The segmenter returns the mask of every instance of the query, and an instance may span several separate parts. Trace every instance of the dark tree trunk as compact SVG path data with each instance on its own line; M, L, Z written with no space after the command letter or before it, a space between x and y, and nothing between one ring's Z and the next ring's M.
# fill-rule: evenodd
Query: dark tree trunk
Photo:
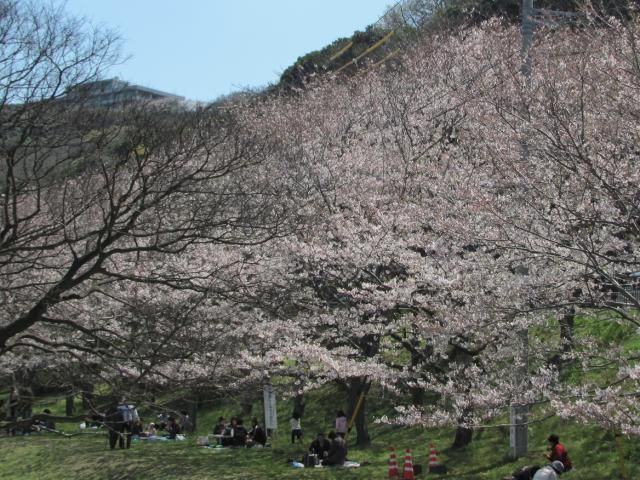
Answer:
M562 343L562 347L563 353L569 353L572 351L574 344L573 332L574 328L575 316L575 309L572 307L567 309L563 312L562 316L559 320L560 328L560 336Z
M67 416L73 416L74 412L74 396L73 394L69 394L66 398L65 407L65 412Z
M425 357L430 354L430 348L425 346L424 350L420 348L420 343L416 337L412 337L410 344L411 344L411 370L415 372L420 370L420 367L423 362ZM410 391L413 405L422 405L425 403L426 395L424 388L416 385L410 386Z
M34 397L32 388L29 386L24 387L20 387L20 393L19 397L20 399L20 403L18 415L24 419L31 418L33 413L32 411L33 401Z
M299 414L300 418L302 418L304 414L305 409L305 405L304 396L301 392L294 397L294 401L293 410Z
M252 389L249 385L243 392L241 398L241 412L243 417L247 417L251 416L253 404L252 399Z
M570 362L563 358L563 355L570 353L573 349L574 343L573 332L575 316L575 310L572 306L564 310L558 318L560 329L561 352L556 353L549 359L549 363L557 367L560 371L567 367Z
M462 448L468 445L472 442L473 436L473 429L461 426L457 426L456 432L452 448L457 449Z
M191 403L190 413L191 429L190 433L197 431L197 415L199 404L199 395L196 395Z
M349 421L353 416L353 414L358 406L359 400L360 404L355 419L355 423L357 438L357 445L360 447L368 447L372 443L367 429L365 412L366 410L366 395L370 388L370 384L366 378L357 378L350 381L348 387L348 403ZM361 396L363 401L360 401Z

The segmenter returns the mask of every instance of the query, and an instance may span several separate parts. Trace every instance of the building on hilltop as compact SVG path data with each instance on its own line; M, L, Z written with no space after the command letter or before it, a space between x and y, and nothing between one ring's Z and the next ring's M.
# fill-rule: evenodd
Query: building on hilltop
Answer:
M74 87L66 94L65 99L72 101L81 100L93 105L107 107L115 106L137 102L164 99L184 100L184 97L172 94L158 90L133 84L122 80L115 78L102 80L81 84Z

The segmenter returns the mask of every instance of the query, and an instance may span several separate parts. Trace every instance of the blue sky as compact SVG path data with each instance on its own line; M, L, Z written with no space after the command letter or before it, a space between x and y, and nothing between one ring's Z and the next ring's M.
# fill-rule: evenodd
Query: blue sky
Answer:
M75 16L85 17L92 22L112 27L120 34L124 41L123 53L130 57L124 64L114 67L110 74L132 82L184 96L190 99L206 101L246 87L260 87L277 81L280 73L300 56L323 47L338 38L349 36L356 30L363 30L382 15L394 0L80 0L66 0L66 10Z

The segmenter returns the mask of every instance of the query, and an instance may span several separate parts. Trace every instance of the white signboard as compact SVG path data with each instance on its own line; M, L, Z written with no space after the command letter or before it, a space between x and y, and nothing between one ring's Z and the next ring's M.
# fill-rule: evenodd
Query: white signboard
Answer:
M277 430L277 418L276 399L275 390L272 384L268 384L263 387L264 406L265 418L265 428L268 430Z

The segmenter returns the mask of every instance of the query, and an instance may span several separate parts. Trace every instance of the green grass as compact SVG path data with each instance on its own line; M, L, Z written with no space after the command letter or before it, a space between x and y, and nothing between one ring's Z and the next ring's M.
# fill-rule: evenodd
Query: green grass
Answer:
M267 479L372 480L388 478L389 447L395 446L401 467L405 448L412 448L414 463L426 466L428 462L428 442L435 442L441 462L447 465L450 474L443 476L424 474L417 478L436 479L496 480L527 464L543 464L547 435L557 433L568 448L576 470L562 476L563 480L639 479L640 475L640 445L636 438L623 438L620 445L611 432L592 426L587 426L554 418L529 425L529 455L516 461L509 459L509 428L497 426L475 431L473 443L458 451L450 448L454 435L452 428L435 430L370 424L371 448L359 449L354 446L355 434L349 441L349 458L364 464L360 469L294 469L287 461L291 459L300 459L305 448L318 431L328 431L332 427L336 408L345 407L344 394L337 388L323 388L309 394L302 425L305 432L304 446L289 444L288 420L292 410L292 402L278 401L279 430L273 440L273 447L265 449L205 449L196 446L196 436L209 433L219 414L228 418L239 413L239 402L231 400L217 404L207 403L198 413L198 431L186 440L156 444L134 443L130 450L109 451L105 434L89 431L70 438L47 434L18 437L0 437L0 479L50 480L85 479L110 479L117 480L144 479L235 479L240 480ZM577 336L593 336L603 343L622 346L626 351L637 350L640 345L640 335L631 327L595 316L590 318L577 317L575 332ZM367 412L369 419L392 413L392 402L374 389L368 396ZM34 405L34 413L48 407L56 416L65 414L64 398L43 398ZM77 424L57 424L66 433L80 433ZM534 334L538 338L553 337L558 334L541 329ZM251 414L263 419L262 407L257 401ZM530 420L543 417L546 413L539 407L533 410ZM605 380L609 372L595 372L593 379ZM575 374L575 381L585 381L585 375ZM552 323L549 328L555 332L557 325ZM153 417L147 413L145 420L150 421ZM251 415L244 417L247 424Z
M207 449L196 447L195 436L208 432L219 414L235 414L233 404L200 411L198 432L184 441L150 444L135 442L130 450L108 450L106 435L93 431L69 438L48 434L0 438L0 478L33 480L82 479L257 479L364 479L371 480L387 478L387 464L390 446L396 447L400 466L406 448L412 448L414 463L427 465L428 441L434 441L439 451L439 460L447 465L450 474L444 476L429 474L418 478L476 479L481 480L500 479L522 464L544 463L545 439L550 432L557 432L568 448L577 469L561 478L569 480L621 479L619 454L613 434L600 429L554 419L530 425L530 455L515 462L508 458L509 446L509 433L506 427L489 428L475 433L473 442L465 449L453 450L449 448L453 438L453 431L448 429L430 430L415 428L371 425L372 447L360 450L353 445L355 438L350 439L349 458L364 464L360 469L293 469L286 460L301 457L304 448L319 429L328 430L333 420L333 408L336 393L329 388L312 395L308 401L303 422L305 437L303 446L290 444L286 424L292 405L280 401L279 416L283 429L275 436L272 449ZM640 478L640 448L635 440L625 439L623 457L628 479ZM382 412L387 406L384 401L377 401L374 409ZM68 432L80 432L76 425L67 424L63 429ZM64 408L64 404L54 403L55 409ZM261 416L262 412L255 408L254 414ZM41 403L50 407L51 403Z

